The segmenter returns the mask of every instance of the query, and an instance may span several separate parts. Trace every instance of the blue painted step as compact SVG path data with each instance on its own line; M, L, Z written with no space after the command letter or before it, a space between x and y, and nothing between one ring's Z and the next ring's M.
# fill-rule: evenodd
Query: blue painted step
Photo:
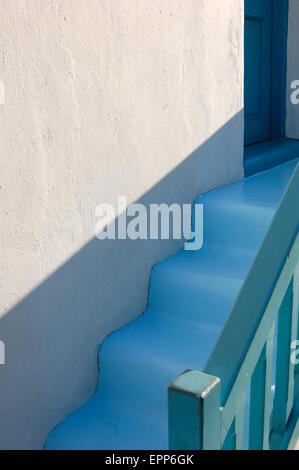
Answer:
M149 307L143 315L107 338L100 349L99 358L99 385L94 395L84 406L73 413L50 434L46 444L46 449L168 449L167 410L167 386L186 369L203 369L231 309L270 223L297 162L293 161L209 193L197 200L204 205L204 248L197 252L181 251L157 265L153 270L150 284Z

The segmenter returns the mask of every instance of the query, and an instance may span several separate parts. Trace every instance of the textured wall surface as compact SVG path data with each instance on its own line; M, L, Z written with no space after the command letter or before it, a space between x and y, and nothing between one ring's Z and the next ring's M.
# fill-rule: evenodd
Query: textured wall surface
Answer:
M299 30L298 26L299 20L299 0L289 0L289 14L288 37L288 57L287 80L287 93L286 110L287 114L286 119L286 136L292 138L299 139L299 103L294 105L291 101L291 95L295 90L290 88L293 81L299 81ZM296 92L297 102L299 98L299 93ZM297 91L299 88L298 83L297 85Z
M6 365L0 367L0 448L40 448L50 430L71 411L82 404L94 391L97 378L97 348L105 336L143 312L147 301L148 282L151 268L156 262L179 248L183 243L167 241L100 241L94 238L95 208L100 203L115 203L119 195L126 195L129 202L192 202L197 195L241 178L243 170L243 0L58 0L2 0L0 22L0 77L5 87L5 103L0 105L1 138L0 231L0 338L6 345Z

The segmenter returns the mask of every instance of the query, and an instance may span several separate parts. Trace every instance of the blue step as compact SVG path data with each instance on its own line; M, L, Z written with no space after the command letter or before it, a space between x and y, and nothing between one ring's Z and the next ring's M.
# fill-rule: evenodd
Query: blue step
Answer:
M167 386L186 369L203 369L224 325L272 219L297 162L295 160L275 168L206 194L197 200L204 205L204 248L196 252L182 250L154 267L151 278L148 310L143 315L107 338L99 351L99 384L93 397L82 407L74 412L52 431L46 443L46 449L107 449L111 450L138 449L168 449L167 408Z

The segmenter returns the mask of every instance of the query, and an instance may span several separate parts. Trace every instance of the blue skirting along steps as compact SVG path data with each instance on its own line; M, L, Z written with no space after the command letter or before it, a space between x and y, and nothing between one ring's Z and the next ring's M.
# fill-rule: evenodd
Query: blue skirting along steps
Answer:
M82 407L66 418L50 435L46 444L46 449L168 449L167 388L171 382L187 369L203 370L223 326L226 321L259 247L264 237L297 162L295 160L209 193L199 198L196 202L204 204L204 247L198 252L182 250L154 267L150 283L149 306L143 315L107 338L100 349L99 358L99 385L93 397Z

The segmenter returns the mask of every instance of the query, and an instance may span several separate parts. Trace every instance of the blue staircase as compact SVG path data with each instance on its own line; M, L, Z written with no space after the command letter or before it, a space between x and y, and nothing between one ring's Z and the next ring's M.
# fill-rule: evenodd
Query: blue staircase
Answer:
M203 370L224 325L261 244L296 165L297 159L207 194L195 201L204 205L204 247L196 252L182 250L154 267L151 278L148 308L143 315L107 338L100 349L99 358L99 385L93 397L82 407L66 418L48 437L46 449L107 449L112 450L137 449L155 449L160 450L168 448L168 419L167 388L172 381L187 369Z

